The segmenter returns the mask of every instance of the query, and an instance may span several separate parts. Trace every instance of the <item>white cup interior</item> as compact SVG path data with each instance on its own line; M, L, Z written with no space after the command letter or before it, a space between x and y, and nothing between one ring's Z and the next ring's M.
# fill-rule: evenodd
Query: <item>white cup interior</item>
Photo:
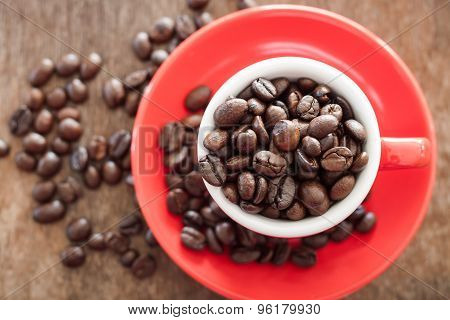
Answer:
M205 112L200 126L198 138L198 155L199 159L210 152L203 145L204 137L215 127L213 116L215 109L230 96L236 96L254 80L259 77L270 79L281 77L286 77L293 80L303 77L308 77L320 83L325 83L331 87L333 91L345 98L353 108L355 119L364 125L368 138L362 149L369 154L369 161L366 167L357 177L355 186L351 193L344 199L332 205L326 213L321 216L307 218L297 221L292 221L277 219L271 219L258 214L249 214L242 210L239 206L232 203L226 198L219 187L212 186L205 181L206 186L211 195L224 212L232 219L246 228L265 235L276 237L288 238L303 237L319 233L332 227L347 218L362 202L368 193L375 179L379 165L381 153L380 135L376 116L368 99L361 89L347 76L340 71L324 63L312 59L297 57L277 57L258 62L242 69L225 82L213 96Z

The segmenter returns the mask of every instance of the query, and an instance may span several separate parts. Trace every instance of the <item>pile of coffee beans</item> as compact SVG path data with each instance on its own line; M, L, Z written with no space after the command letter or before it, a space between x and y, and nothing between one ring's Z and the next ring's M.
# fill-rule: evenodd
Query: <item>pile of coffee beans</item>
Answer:
M204 179L213 186L220 186L227 199L247 212L277 219L299 220L309 216L318 216L324 214L334 202L345 199L351 193L356 181L356 176L368 163L368 154L362 149L367 137L365 127L353 118L353 111L349 103L325 84L319 84L308 78L299 78L295 82L283 77L270 80L262 78L256 79L235 98L231 97L214 110L214 119L216 128L208 133L204 139L203 144L210 153L199 160L199 167Z

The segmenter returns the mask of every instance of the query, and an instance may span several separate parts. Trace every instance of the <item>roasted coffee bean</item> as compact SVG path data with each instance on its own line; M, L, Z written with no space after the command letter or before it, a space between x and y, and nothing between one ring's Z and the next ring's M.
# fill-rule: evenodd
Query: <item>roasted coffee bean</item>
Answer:
M83 172L86 168L88 164L89 158L88 153L86 148L82 146L79 146L71 153L69 161L71 169L77 172Z
M191 114L182 120L182 123L187 127L191 129L197 129L200 125L202 119L202 115L200 114Z
M215 227L215 233L220 242L225 245L229 245L233 244L236 238L236 232L233 225L229 222L219 222Z
M47 142L45 138L41 135L37 133L33 132L29 133L24 137L22 141L24 150L30 154L39 154L44 152L47 148Z
M210 12L204 11L202 12L196 13L194 16L194 20L197 27L197 28L201 28L212 22L214 19L214 18Z
M207 228L205 232L206 237L206 241L209 248L212 252L220 254L223 253L223 248L221 244L215 234L214 230L211 228Z
M256 172L271 178L276 177L283 175L286 171L287 164L286 160L282 157L269 151L259 151L254 155L253 160L253 166Z
M107 247L104 234L102 233L95 233L90 236L90 237L87 244L88 244L89 248L100 251L105 250Z
M323 247L328 243L329 235L324 233L320 233L320 234L313 235L302 239L302 244L314 249L318 249Z
M350 105L344 98L340 96L336 96L335 101L336 104L340 105L343 115L342 120L345 120L343 121L350 119L354 117L353 112L353 111Z
M323 154L321 160L321 166L326 170L335 172L339 172L347 170L351 166L353 161L353 157L352 152L348 149L344 147L337 147L330 149Z
M262 78L258 78L252 82L252 90L255 95L255 96L264 101L270 101L276 97L277 95L277 90L273 83L270 81L266 79Z
M238 188L237 188L236 184L232 183L227 183L222 187L222 191L227 199L231 202L235 204L239 204L240 199L239 196Z
M336 226L335 230L330 234L330 237L333 241L338 242L342 241L349 237L351 233L353 230L353 224L349 222L344 220Z
M151 55L151 62L157 66L159 66L167 59L169 55L167 51L163 49L156 49L158 50L154 50Z
M51 148L56 154L60 155L64 155L70 152L71 147L69 143L59 137L55 137L51 144Z
M137 112L139 105L141 97L141 93L134 91L130 91L126 96L124 107L125 111L131 116L135 116Z
M331 115L335 116L338 120L339 121L341 121L343 116L342 108L337 104L328 104L321 108L320 111L320 115Z
M231 258L235 263L244 264L252 262L257 261L261 254L261 252L256 248L236 247L232 249L230 254Z
M248 156L244 156L238 155L240 156L236 156L229 158L226 162L226 169L231 172L239 172L245 169L249 166L251 165L251 158Z
M321 153L321 146L320 142L316 139L312 137L308 136L305 136L302 140L302 149L308 156L313 157L318 157Z
M144 60L148 59L152 50L152 44L150 40L149 34L145 32L140 32L138 33L137 33L132 42L132 48L134 52L139 59ZM154 27L153 26L151 33L152 31L153 33Z
M277 209L270 207L268 207L261 211L261 214L266 217L274 219L278 219L280 215L280 211Z
M287 219L294 221L297 221L303 219L306 215L306 210L302 203L299 202L294 200L290 207L286 210L285 214Z
M54 200L50 202L37 207L33 211L33 218L36 222L43 223L49 223L54 222L63 218L65 214L66 209L63 203L59 200Z
M264 115L264 122L266 127L270 129L274 127L276 123L277 123L282 120L287 120L288 118L288 113L286 109L278 105L271 104L267 109Z
M108 152L108 145L105 137L98 135L94 135L89 142L87 146L87 150L89 158L96 161L100 161L104 159L106 156Z
M199 85L201 86L196 87L190 91L185 100L185 105L188 110L192 112L195 112L201 109L205 109L207 106L209 102L211 94L211 92L210 88L204 85Z
M214 118L215 122L218 127L229 127L234 126L240 123L241 121L246 115L248 111L248 106L246 101L242 99L234 98L227 101L218 106L214 112Z
M58 183L57 188L57 193L60 200L67 204L71 203L75 201L82 196L82 190L81 186L78 181L74 178L70 176L64 180Z
M304 120L309 121L317 117L320 109L318 101L313 97L309 95L305 95L298 104L296 111L300 118Z
M205 246L206 242L206 238L204 234L198 230L194 228L189 226L185 226L182 230L181 235L181 240L183 244L187 247L191 249L198 250L202 250Z
M274 250L274 254L272 259L272 263L275 265L283 265L289 258L291 252L291 248L288 242L286 241L282 241L276 245Z
M287 97L287 99L286 103L291 117L296 117L299 115L297 111L297 109L299 106L300 102L302 98L302 94L298 91L296 90L292 90Z
M308 135L309 135L318 139L321 139L325 137L329 134L334 132L337 128L339 123L336 117L335 117L331 115L322 115L313 119L310 123L308 129Z
M210 184L214 186L221 186L225 183L226 179L226 169L224 165L219 158L211 155L207 155L200 159L199 164L199 169L204 179Z
M66 234L68 239L73 242L80 242L84 241L88 239L91 233L91 224L89 220L83 217L71 221L68 225L66 229Z
M256 98L252 98L247 101L248 107L248 111L252 114L256 116L262 116L264 113L266 109L266 105L260 100Z
M50 177L58 173L61 168L62 164L61 159L58 155L51 151L48 151L40 158L38 162L36 171L38 175L45 178Z
M168 155L167 166L172 172L175 172L181 174L185 174L191 171L192 171L193 166L192 159L189 154L189 147L185 146L178 151L172 153Z
M238 133L235 142L235 146L239 153L244 155L248 155L253 153L256 150L258 141L256 133L252 129L248 128L247 129L243 131Z
M130 240L128 237L121 234L117 232L113 232L109 231L105 233L105 242L108 248L112 249L115 253L122 254L128 250L130 244Z
M190 146L193 145L197 145L197 139L198 137L197 132L189 130L186 130L185 133L184 137L183 144Z
M135 235L139 234L142 229L142 220L136 215L132 214L125 217L120 221L119 226L119 231L122 235L129 236Z
M311 248L305 246L301 246L292 250L291 259L291 261L297 266L305 268L310 267L316 264L317 260L316 256L316 252Z
M129 88L136 88L140 86L146 82L148 78L148 73L147 69L142 69L132 72L125 77L124 82L125 86Z
M363 142L367 139L367 135L366 131L363 125L357 121L353 119L349 120L345 121L344 125L345 129L345 131L355 139L358 141Z
M367 152L363 151L354 158L353 163L350 169L350 171L354 172L355 173L359 172L363 170L367 164L369 159Z
M59 123L58 128L58 135L63 139L70 142L78 140L81 135L83 131L79 122L71 118L66 118Z
M9 154L10 148L9 144L4 140L0 138L0 158L5 157Z
M367 212L359 221L355 226L355 228L358 232L365 233L366 233L372 230L376 222L376 217L373 212Z
M366 212L366 211L363 205L359 205L358 207L346 220L350 222L355 225L356 224L365 216Z
M119 260L120 262L123 266L128 268L131 267L135 260L139 257L139 253L137 250L133 249L128 249L127 251L120 256Z
M354 157L358 155L361 151L361 146L359 142L347 135L342 135L339 140L339 144L340 146L348 148L351 152Z
M219 206L213 199L212 196L209 200L209 206L211 209L219 218L223 219L227 218L227 216Z
M354 186L356 181L355 182L355 177L352 175L346 175L336 181L336 183L331 187L330 192L330 199L336 201L341 200L347 197L353 189Z
M221 220L221 217L216 214L210 207L206 207L206 206L202 208L201 207L200 214L202 215L204 223L209 226L214 226L217 222Z
M83 248L79 246L70 246L66 248L60 253L60 257L63 264L67 267L73 268L81 266L85 261L86 257L86 255Z
M257 240L256 233L238 224L236 224L236 234L238 241L238 242L241 246L248 247L253 247L257 245Z
M240 197L244 200L252 200L255 192L256 187L256 183L255 178L250 172L244 172L239 175L237 183L238 190Z
M329 103L332 99L332 91L328 86L324 84L320 84L313 90L312 95L314 98L318 100L318 101L321 105L325 105Z
M268 192L269 186L267 181L264 177L260 176L259 176L257 177L256 178L256 187L253 199L253 204L258 204L262 203L265 199Z
M63 56L56 66L56 70L58 74L59 75L63 77L67 77L72 75L78 71L80 67L81 63L79 56L74 53L70 53Z
M67 84L66 89L68 96L70 100L76 103L80 103L85 101L88 97L88 88L86 84L84 83L79 79L76 78Z
M136 259L133 263L131 267L131 270L134 276L139 279L143 279L152 276L156 270L157 265L155 260L154 257L149 254L146 255L142 256L141 256Z
M321 181L325 186L330 187L340 178L345 174L347 174L347 172L345 171L340 171L336 172L324 170L321 170L319 174L320 174L320 177Z
M131 135L129 131L127 130L119 130L111 135L109 139L108 138L109 154L110 156L115 159L119 159L123 157L129 150L131 143Z
M307 95L312 93L314 89L317 85L317 83L313 80L309 78L299 78L297 82L299 88L302 93Z
M203 207L205 203L205 199L202 197L195 197L189 199L188 209L191 210L198 211Z
M41 109L45 101L45 96L43 92L43 91L38 88L31 88L29 92L27 94L24 102L27 107L31 110L36 111Z
M332 133L324 137L325 138L320 139L320 142L321 152L325 152L330 149L338 146L339 145L339 141L336 134Z
M238 10L241 10L249 8L256 7L257 5L255 1L253 0L237 0L236 5Z
M288 208L291 204L295 196L296 192L296 186L293 178L287 175L285 175L274 179L269 182L267 198L270 205L274 208L281 210Z
M170 189L179 188L183 188L184 186L184 179L180 175L174 174L166 174L165 177L166 186Z
M152 26L149 34L152 41L159 43L165 42L167 41L173 36L175 28L175 23L173 19L169 17L162 17L157 20L156 21Z
M272 138L277 148L282 151L291 151L296 149L299 143L300 137L300 131L299 127L295 125L292 121L286 120L282 120L277 122L273 129L272 134Z
M202 196L206 190L206 187L203 180L201 173L197 171L193 171L191 172L185 176L184 181L184 186L187 191L193 196L198 197Z
M240 201L242 202L238 203L242 210L246 211L248 213L253 214L257 214L264 210L266 206L267 205L261 204L255 204L251 202L243 200Z
M185 212L188 208L189 198L189 196L187 192L180 188L175 188L177 189L173 189L168 193L167 198L167 206L170 212L174 213L175 214L181 214Z
M290 84L288 79L284 77L282 77L274 79L271 81L274 86L276 89L276 97L278 97L282 95L289 86Z
M57 87L56 87L48 93L47 92L46 101L47 106L51 108L51 109L58 110L65 106L67 102L67 96L66 92L63 88Z
M15 111L11 116L9 122L9 126L10 132L14 135L18 136L22 136L28 132L29 132L33 122L33 116L31 111L27 106L22 106Z
M244 100L248 100L252 98L253 98L253 93L251 83L250 85L243 90L243 91L238 94L237 98L244 99Z
M53 61L52 60L48 58L44 58L37 67L32 70L28 77L28 79L29 83L33 86L39 87L43 85L50 79L53 74L55 69L55 65Z
M255 116L251 125L253 130L256 134L257 138L257 144L260 146L264 147L268 145L269 141L269 135L266 129L262 120L261 116Z
M198 10L202 9L208 5L209 1L210 0L187 0L186 2L189 8L193 9L194 10Z
M175 24L175 30L178 37L182 40L186 39L187 38L193 33L196 31L196 26L193 20L189 15L184 14L176 17Z
M167 51L170 53L172 53L181 42L181 40L176 37L176 36L169 40L166 46ZM196 23L197 25L197 20Z
M117 106L122 104L125 100L126 93L124 85L118 79L112 78L107 81L104 85L102 91L102 95L104 100L108 107L113 108L117 107Z
M41 134L46 134L50 132L52 128L53 124L53 116L51 112L46 109L44 109L39 112L34 120L34 127L36 131L37 132Z
M55 193L56 189L56 186L54 182L49 180L45 180L47 181L41 181L37 182L33 188L32 192L32 196L35 201L42 203L44 203L48 201L52 198Z
M154 234L151 229L147 229L145 233L145 234L144 238L146 242L149 247L157 247L158 245L158 243L154 235Z
M321 215L327 211L330 205L330 201L327 194L327 191L323 185L319 182L315 180L311 180L309 181L305 181L300 184L298 188L298 196L300 200L306 207L310 209L310 214L316 216Z
M122 176L122 172L121 168L113 161L109 160L102 165L101 174L102 178L107 184L114 185L121 181Z
M268 246L260 246L259 249L261 253L260 252L260 256L258 260L259 263L267 263L271 261L273 259L274 253L275 252L273 248Z
M80 67L80 76L82 80L88 80L92 79L97 75L100 70L102 66L103 60L101 56L97 53L93 52L89 54L88 58L83 60Z
M203 226L203 219L201 215L197 211L191 210L189 210L185 212L183 216L183 223L185 226L189 226L199 229Z
M178 122L169 122L162 128L159 137L159 144L161 148L168 152L172 152L180 149L183 143L185 132L185 127Z
M227 145L228 141L228 135L227 131L219 129L215 129L206 135L205 140L204 138L203 145L209 150L215 152Z
M300 180L311 179L315 178L317 176L319 169L319 165L315 158L308 156L303 150L297 149L294 154L295 158L295 167L297 175Z
M18 168L24 171L32 171L35 169L37 162L36 158L23 151L21 151L15 154L15 161Z
M303 121L301 121L297 119L293 119L292 122L299 127L300 132L300 136L303 137L307 135L307 133L309 126L309 122Z

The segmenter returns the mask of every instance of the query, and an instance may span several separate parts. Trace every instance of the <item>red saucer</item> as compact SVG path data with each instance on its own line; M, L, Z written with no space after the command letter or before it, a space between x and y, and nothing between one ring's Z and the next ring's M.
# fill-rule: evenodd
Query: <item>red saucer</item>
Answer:
M399 255L409 242L424 218L430 198L435 174L436 144L432 121L422 93L411 73L400 59L388 46L376 51L384 42L373 34L354 22L331 12L302 6L266 6L230 14L201 29L180 45L159 70L146 91L138 112L133 133L132 162L137 196L146 219L162 247L185 272L209 288L229 298L264 299L321 299L340 298L353 292L371 281L387 268ZM368 235L358 235L368 246L353 237L340 244L332 243L318 251L318 264L311 269L301 269L290 264L280 267L256 264L236 265L225 255L217 255L208 251L194 252L183 247L180 241L181 218L168 212L166 205L165 187L161 165L161 153L158 149L155 129L187 114L182 104L187 92L198 84L206 84L215 91L228 78L243 67L264 59L279 56L302 56L322 61L344 71L367 55L371 55L346 72L364 91L375 108L382 137L426 137L431 141L432 161L426 168L379 172L367 208L376 212L379 219L376 228ZM153 168L159 164L158 170L145 170Z

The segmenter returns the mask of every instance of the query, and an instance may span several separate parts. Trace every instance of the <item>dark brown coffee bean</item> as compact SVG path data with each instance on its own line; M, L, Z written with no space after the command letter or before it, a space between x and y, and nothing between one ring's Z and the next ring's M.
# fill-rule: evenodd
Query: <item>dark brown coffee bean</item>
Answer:
M278 97L282 95L289 86L290 84L288 79L284 77L282 77L274 79L271 81L274 86L276 89L276 97Z
M258 261L260 263L268 263L273 259L274 253L274 248L267 246L260 246L259 249L261 253L259 258Z
M159 43L165 42L167 41L173 36L175 28L175 23L173 19L169 17L163 17L156 20L156 21L152 26L149 34L152 41Z
M214 18L210 12L204 11L202 12L196 13L194 16L194 20L197 27L197 28L201 28L212 22L214 19Z
M192 131L188 129L185 133L183 143L188 146L197 145L197 139L198 137L197 132L193 131Z
M123 157L129 150L131 143L131 135L129 131L127 130L119 130L111 135L109 139L108 138L109 154L110 156L115 159L119 159Z
M122 176L122 172L121 168L113 161L109 160L102 165L101 174L102 178L107 184L114 185L121 181Z
M236 236L236 232L232 224L228 222L220 222L222 223L218 223L215 227L215 233L220 242L225 245L230 245L235 242Z
M359 221L355 226L355 228L358 232L365 233L366 233L372 230L376 223L376 217L373 212L367 212Z
M307 136L302 139L302 149L308 156L313 157L318 157L321 153L321 146L320 142L316 139L312 137L308 136Z
M265 199L268 192L268 190L269 186L267 181L264 177L260 176L256 178L256 187L253 199L253 204L258 204L262 203Z
M43 92L43 91L38 88L31 88L30 90L25 97L25 99L24 104L31 110L36 111L41 109L45 101L45 96Z
M357 121L353 119L349 120L345 121L344 125L345 129L345 131L355 139L358 141L363 142L367 139L367 135L366 131L363 125Z
M205 199L202 197L195 197L189 199L188 209L190 210L199 211L205 204Z
M87 244L91 249L101 251L106 249L107 247L104 234L102 233L95 233L91 235Z
M291 252L291 248L288 242L286 241L282 241L275 246L274 254L272 259L272 263L275 265L282 265L288 261Z
M256 98L252 98L247 101L248 107L248 111L252 114L256 116L262 116L264 113L266 109L266 105L260 100Z
M238 94L237 98L244 99L244 100L248 100L252 98L253 98L253 93L251 85L250 85L243 90L243 91Z
M147 229L145 233L145 234L144 238L146 242L149 247L157 247L158 245L158 243L155 237L153 231L152 233L151 229Z
M352 153L348 148L342 147L335 147L327 151L322 155L321 164L322 168L326 169L326 170L335 172L339 172L347 170L351 166L353 161L353 157Z
M272 138L277 148L282 151L291 151L296 149L299 143L300 137L300 131L299 127L295 125L292 121L286 120L282 120L277 122L273 129L272 134Z
M231 172L239 172L245 169L251 165L251 163L252 159L250 157L246 156L236 156L229 158L226 162L226 169Z
M231 99L223 103L217 107L214 113L214 118L215 122L218 127L229 127L234 126L241 123L241 121L246 115L248 110L248 106L246 101L242 99Z
M135 91L132 91L127 94L125 101L124 108L127 113L131 116L135 116L137 112L141 98L141 94L140 93Z
M89 142L87 146L87 151L90 159L97 161L99 161L103 160L106 156L108 152L108 145L105 137L98 135L94 135Z
M264 101L270 101L276 97L277 95L277 90L273 83L270 81L266 79L262 78L258 78L252 82L252 90L255 95L255 96Z
M185 105L188 110L192 112L194 112L198 110L206 108L209 102L211 94L211 90L207 86L203 85L199 85L201 86L196 87L190 91L185 100Z
M74 53L70 53L63 56L56 66L56 70L59 75L63 77L71 76L79 70L81 63L79 56Z
M132 42L132 48L134 52L139 59L144 60L148 59L151 53L152 49L152 44L149 37L149 34L145 32L141 32L137 33ZM151 32L153 32L153 27Z
M30 133L29 133L24 137L22 141L24 150L30 154L39 154L44 152L47 148L47 142L45 138L41 135L38 133L32 132Z
M186 39L187 38L193 33L196 31L196 26L192 18L185 14L184 15L180 15L176 17L175 24L175 28L177 36L182 40Z
M58 135L63 139L70 142L78 140L82 133L82 129L80 123L77 121L71 118L66 118L59 123L58 128Z
M232 249L230 254L231 258L235 263L244 264L252 262L257 261L261 254L261 253L258 249L254 248L238 247L236 247Z
M343 114L342 120L345 120L343 121L350 119L354 117L353 112L353 111L350 105L344 98L340 96L336 96L335 101L335 103L341 106Z
M184 186L184 181L183 177L180 176L175 174L166 174L165 177L166 186L170 189L179 188L183 188Z
M353 189L353 188L355 184L355 177L352 175L347 175L336 181L336 182L332 187L330 190L330 199L336 201L341 200L347 197Z
M119 260L120 262L123 266L128 268L131 267L135 260L139 257L139 253L137 250L133 249L128 249L127 251L120 256Z
M102 57L97 53L93 52L89 54L88 58L83 60L80 67L80 76L82 80L89 80L94 78L101 69L103 61Z
M41 181L37 182L33 188L32 192L32 196L35 201L39 202L44 203L48 201L52 198L55 193L56 189L56 184L52 181L48 180L46 181Z
M122 104L125 100L126 93L125 88L125 86L118 79L112 78L107 81L104 85L102 91L102 95L104 100L108 107L113 108L117 107L117 106Z
M309 121L317 117L320 109L318 101L313 97L309 95L307 95L302 98L297 107L296 111L300 118L304 120Z
M154 50L151 55L151 62L157 66L158 66L162 65L164 61L168 58L169 54L166 50L162 49L156 49L158 50Z
M262 215L266 217L274 219L278 219L280 215L280 211L277 209L271 207L267 207L262 211L261 212Z
M241 200L239 204L240 208L248 213L253 214L257 214L264 210L266 206L267 205L261 204L255 204L249 201Z
M365 216L366 212L366 210L363 205L359 205L358 207L346 220L355 225L356 224Z
M361 151L361 146L359 142L347 135L343 135L345 136L341 136L339 140L339 144L340 146L348 148L351 152L354 157L358 155Z
M74 150L70 156L69 162L71 169L77 172L83 172L86 168L88 164L89 158L88 153L86 148L82 146L79 146Z
M226 179L226 169L224 165L219 158L211 155L205 155L199 162L199 169L204 179L210 184L216 186L221 186L225 183Z
M228 141L228 135L227 131L219 129L215 129L206 135L205 140L204 138L203 145L209 150L215 152L227 145Z
M79 79L75 78L67 84L66 89L68 96L70 100L76 103L80 103L85 101L88 97L88 87Z
M0 138L0 158L5 157L9 154L10 148L9 144L4 140Z
M168 152L172 152L180 149L183 143L185 132L185 127L178 122L169 122L162 128L159 137L159 144L161 148Z
M75 201L82 196L83 192L81 186L78 181L74 178L70 176L64 180L57 184L57 193L60 200L67 204L71 203Z
M288 119L288 115L287 108L286 109L281 106L272 104L267 109L264 116L264 122L266 127L269 128L273 128L273 126L277 123L282 120L286 120Z
M31 128L33 121L33 115L30 109L26 106L22 106L15 111L11 116L9 122L9 126L10 132L14 135L18 136L22 136L27 133L28 133Z
M34 120L34 127L36 131L37 132L41 134L46 134L50 132L52 128L53 124L53 116L51 112L46 109L44 109L39 112Z
M267 198L270 205L274 208L281 210L288 208L291 204L295 196L296 192L296 186L293 178L287 175L282 176L269 181L268 191Z
M347 221L343 221L337 225L335 229L330 235L331 240L338 242L342 241L348 238L353 230L353 224Z
M339 142L336 134L332 133L330 134L329 134L320 140L320 142L321 152L325 152L330 149L338 146L339 144Z
M321 233L319 234L313 235L302 239L302 244L311 248L315 249L319 249L325 246L328 242L329 236L328 234Z
M23 151L21 151L15 154L15 161L18 168L24 171L28 171L29 172L34 170L36 166L37 162L36 158Z
M257 144L263 147L267 146L269 142L269 135L267 132L263 122L261 116L255 116L252 123L252 128L255 133L256 133L257 139Z
M70 152L71 147L70 144L59 137L55 137L51 144L51 148L56 154L60 155L64 155Z
M221 244L215 234L214 230L211 228L207 228L205 232L206 237L206 241L209 248L212 252L220 254L223 253L223 248Z
M133 72L127 75L124 80L124 84L129 88L135 88L140 86L146 82L148 78L148 73L147 69L142 69Z
M293 90L287 95L287 99L286 103L290 113L291 117L296 117L299 115L297 111L297 109L299 106L300 102L302 98L302 94L298 91L297 90Z
M189 226L199 229L203 226L203 219L201 215L197 211L191 210L189 210L185 212L183 216L183 223L185 226Z
M318 173L319 169L319 165L315 158L310 157L302 150L299 149L294 152L295 158L295 166L298 177L301 180L308 179L312 179L316 177Z
M258 141L256 133L252 129L248 128L247 129L237 134L235 145L236 148L240 154L247 155L251 154L256 150Z
M33 218L36 222L43 223L49 223L54 222L63 218L65 214L66 210L65 206L60 200L54 200L50 202L37 207L33 211Z
M47 92L46 101L47 106L51 108L51 109L58 110L65 106L65 105L67 101L67 96L66 92L63 88L57 87L56 87L48 93Z
M169 210L169 211L175 214L181 214L185 212L188 208L189 200L189 196L187 192L182 189L178 188L177 188L170 191L169 192L167 196L167 206Z
M300 136L303 137L307 135L307 133L309 126L309 122L303 121L301 121L297 119L293 119L292 122L299 127L300 132Z
M222 187L222 191L227 199L231 202L235 204L239 204L240 199L239 196L238 188L237 188L236 184L232 183L227 183Z
M67 267L73 268L81 266L85 262L86 256L86 255L83 248L78 246L70 246L66 248L60 253L60 257L63 264Z
M269 151L260 151L254 155L253 160L253 166L256 172L271 178L276 177L283 175L286 171L287 163L284 158Z
M236 233L238 241L239 244L244 247L253 247L257 245L257 240L256 233L242 226L237 224L236 227Z
M334 132L337 128L339 123L336 117L335 117L331 115L322 115L313 119L310 123L308 129L308 135L309 135L318 139L321 139L325 137L329 134Z
M121 220L119 224L119 231L122 235L129 236L135 235L139 234L142 229L142 220L136 215L132 214L127 216L122 219Z
M130 244L130 240L128 237L121 234L117 232L113 232L109 231L105 233L105 242L108 248L112 249L115 253L122 254L128 250Z
M43 58L37 67L32 70L28 77L28 79L29 83L33 86L39 87L43 85L50 79L53 74L55 69L55 65L53 61L51 59L45 58Z
M185 176L184 181L184 186L187 191L193 196L198 197L202 196L206 190L206 187L203 180L201 173L197 171L193 171L191 172Z
M209 1L210 0L186 0L186 2L189 8L195 10L199 10L204 8L208 5Z
M131 267L131 270L134 276L139 279L143 279L152 276L156 270L157 265L155 260L154 257L149 254L146 255L142 256L141 256L136 259L133 263Z
M205 246L206 242L206 238L204 234L198 230L194 228L189 226L185 226L182 230L181 235L181 240L183 244L187 247L191 249L198 250L202 250Z
M324 84L320 84L313 90L312 95L315 99L317 99L320 104L323 105L329 104L332 98L332 91L328 86Z
M303 94L308 95L312 93L314 89L317 85L317 83L313 80L309 78L299 78L297 82L299 89Z
M339 121L341 121L343 116L342 108L337 104L328 104L321 108L320 111L320 115L331 115L335 116L338 120Z
M87 219L83 217L71 221L68 225L66 229L66 234L68 239L73 242L80 242L84 241L88 239L91 233L91 224L88 219Z
M299 202L294 200L290 207L286 210L285 214L287 219L294 221L297 221L303 219L306 215L306 210L302 203Z
M38 175L45 178L50 177L54 175L60 171L62 164L61 158L58 155L51 151L48 151L40 158L38 162L36 171Z
M311 248L305 246L301 246L292 250L291 259L291 261L297 266L304 268L310 267L316 264L317 260L316 256L316 252Z
M219 221L222 219L222 218L215 213L210 207L206 207L206 206L202 208L201 207L200 214L202 215L204 224L205 224L212 227Z
M354 158L353 163L350 169L350 171L351 171L355 173L361 172L364 169L368 162L369 158L368 154L364 151L363 151Z
M238 190L240 197L244 200L252 200L255 192L256 187L256 183L255 178L250 172L244 172L239 175L237 183Z
M310 214L316 216L321 215L327 211L330 205L330 201L327 194L327 191L323 185L319 182L314 180L306 181L301 183L298 189L298 196L300 200L306 207L310 209Z
M172 153L168 155L167 166L170 170L170 171L175 172L181 174L185 174L192 171L193 168L193 164L192 159L189 154L189 147L185 146L178 151Z
M182 123L187 127L191 129L196 129L199 127L202 120L202 114L193 114L189 115L182 120Z

